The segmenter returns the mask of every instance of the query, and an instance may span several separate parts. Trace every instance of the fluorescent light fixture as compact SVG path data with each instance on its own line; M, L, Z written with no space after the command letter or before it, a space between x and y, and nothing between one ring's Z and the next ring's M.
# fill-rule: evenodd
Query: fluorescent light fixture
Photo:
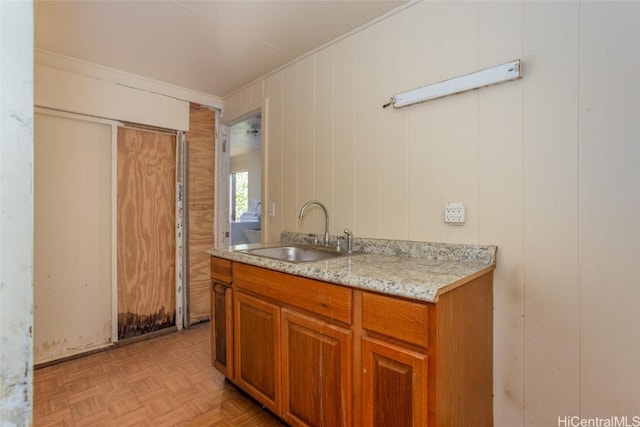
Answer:
M484 87L522 78L521 69L521 61L518 59L507 63L466 75L457 77L451 79L397 94L392 97L390 103L383 105L386 107L392 104L394 108L398 108L451 95L465 92Z

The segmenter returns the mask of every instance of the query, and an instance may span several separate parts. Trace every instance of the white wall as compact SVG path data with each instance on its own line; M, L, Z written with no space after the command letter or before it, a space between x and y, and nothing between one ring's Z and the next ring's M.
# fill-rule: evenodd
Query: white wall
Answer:
M223 100L223 112L221 116L222 122L225 124L232 124L249 112L262 108L265 93L264 90L264 80L258 80L258 81L236 92Z
M0 426L27 426L31 424L33 395L32 391L33 367L31 327L33 299L32 293L33 239L32 221L33 217L32 199L33 105L33 61L32 57L33 35L33 5L30 1L14 2L0 1L0 283Z
M35 106L103 118L119 120L171 129L189 131L189 102L184 101L161 95L120 85L115 83L81 75L70 72L36 64L35 69Z
M189 103L193 102L219 109L223 106L221 99L205 94L114 69L57 54L41 49L35 49L35 106L97 117L124 121L177 130L189 131Z
M426 2L419 3L310 55L234 93L225 100L226 121L243 115L262 103L261 94L268 98L266 124L266 202L276 202L277 217L268 219L269 240L276 240L282 230L322 231L321 214L299 223L296 213L305 201L316 197L329 207L332 234L349 226L357 236L499 245L498 266L495 273L494 360L495 426L558 426L558 417L578 415L582 417L640 415L640 225L640 120L640 2ZM523 59L525 79L397 110L380 108L392 94L516 59ZM463 201L469 218L463 227L448 226L442 222L442 209L448 201Z
M34 48L35 58L35 63L48 68L60 70L106 82L147 92L175 99L199 104L218 109L222 109L222 99L218 97L156 80L93 63L66 56L42 49Z
M578 265L580 336L581 411L590 416L608 411L632 412L640 416L640 302L640 192L637 187L640 181L640 115L640 2L621 3L614 5L587 2L581 5L580 71L580 192Z
M111 161L116 130L115 126L105 121L89 121L80 116L49 114L36 112L34 126L34 310L34 364L39 364L109 346L117 339L116 301L112 301L112 293L118 287L112 276L114 246L112 240L116 220L113 216L112 173L116 163Z

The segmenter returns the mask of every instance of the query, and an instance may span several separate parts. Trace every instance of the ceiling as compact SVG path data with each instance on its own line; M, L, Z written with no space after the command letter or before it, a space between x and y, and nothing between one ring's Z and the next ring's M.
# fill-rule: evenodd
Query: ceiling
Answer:
M230 148L229 153L231 158L261 149L261 115L257 115L246 119L230 127L230 136L229 140L230 144Z
M223 97L260 77L396 8L403 6L409 0L303 1L187 0L83 1L36 0L35 47L41 49L216 96Z

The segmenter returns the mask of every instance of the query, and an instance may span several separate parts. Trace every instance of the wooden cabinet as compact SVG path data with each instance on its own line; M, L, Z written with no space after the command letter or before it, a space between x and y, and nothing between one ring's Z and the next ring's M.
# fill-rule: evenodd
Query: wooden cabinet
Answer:
M234 297L234 333L235 345L234 350L235 374L233 378L236 383L274 413L280 414L281 386L280 329L280 310L278 306L272 304L238 291Z
M404 342L421 347L426 349L428 338L428 312L430 304L362 291L362 306L363 328L368 332L395 338Z
M282 309L283 343L283 412L285 421L293 426L344 426L351 425L351 334L350 330L323 321L288 309Z
M450 291L441 295L436 303L430 305L430 340L428 349L430 378L429 383L430 406L429 411L429 426L493 426L493 306L492 273L488 273Z
M420 353L389 343L375 339L363 338L362 342L363 394L363 426L421 426L426 425L428 405L427 398L427 386L428 370L426 354Z
M213 366L226 376L233 377L232 343L233 327L232 309L233 293L232 288L219 283L213 282L211 293L211 313L212 325L211 330L212 360Z
M492 326L493 320L492 271L479 275L439 296L434 304L349 288L239 263L212 263L212 275L232 285L214 306L233 312L233 322L227 322L227 347L234 355L227 354L227 377L292 426L416 426L443 427L472 426L493 426L492 399ZM213 352L221 351L222 344L212 339Z
M211 257L211 290L210 294L211 322L211 356L213 366L226 376L231 378L233 375L233 299L231 266L231 262L220 258Z
M362 385L363 389L362 412L363 426L420 426L427 425L428 402L428 366L427 362L428 322L428 305L372 293L362 292L362 310L364 334L362 341Z
M233 263L234 287L256 295L272 300L281 306L290 306L328 320L351 325L352 313L352 291L347 288L319 281L291 275L270 270L239 263Z
M356 290L357 298L362 300L362 426L398 425L440 427L469 426L488 427L493 425L492 368L493 327L492 273L490 272L439 296L437 303L426 303Z
M237 263L234 268L235 301L234 305L235 363L235 382L292 426L352 426L352 374L351 289Z

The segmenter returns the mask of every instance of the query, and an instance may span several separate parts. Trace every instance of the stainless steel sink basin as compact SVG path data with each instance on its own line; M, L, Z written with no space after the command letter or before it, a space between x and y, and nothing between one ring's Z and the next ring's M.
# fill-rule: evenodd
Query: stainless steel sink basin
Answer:
M283 261L295 263L310 262L323 260L343 256L347 253L339 252L334 250L309 246L280 246L278 247L258 248L241 250L237 252Z

